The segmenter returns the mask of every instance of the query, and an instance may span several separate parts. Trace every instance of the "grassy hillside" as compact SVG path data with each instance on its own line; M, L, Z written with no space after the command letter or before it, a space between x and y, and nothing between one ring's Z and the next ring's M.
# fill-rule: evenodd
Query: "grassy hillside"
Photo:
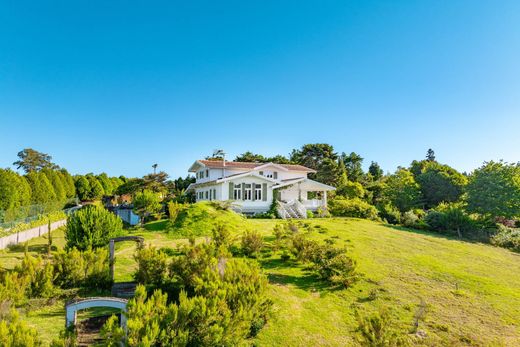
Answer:
M419 320L419 329L422 333L421 345L436 346L513 346L520 345L520 255L503 249L451 239L432 234L391 227L370 221L351 219L316 219L306 221L299 228L311 238L334 241L337 246L345 245L357 260L362 279L351 288L337 291L317 279L300 265L291 261L281 262L279 253L268 254L258 260L270 278L274 308L272 317L254 342L260 346L300 346L304 345L337 346L352 345L356 327L355 310L371 312L385 306L392 307L396 324L403 333L410 331L417 313L425 309ZM30 311L28 318L48 340L63 326L63 305L58 302L39 309ZM160 247L171 247L186 241L158 231L167 224L159 222L140 232L148 242ZM116 271L120 280L130 278L133 265L131 242L118 245ZM272 241L272 229L278 221L268 220L248 220L250 227L263 233L267 242ZM0 255L1 266L12 267L23 255L23 250L16 249ZM44 248L47 239L40 238L31 242L30 250L36 252ZM60 244L62 232L55 232L55 242Z

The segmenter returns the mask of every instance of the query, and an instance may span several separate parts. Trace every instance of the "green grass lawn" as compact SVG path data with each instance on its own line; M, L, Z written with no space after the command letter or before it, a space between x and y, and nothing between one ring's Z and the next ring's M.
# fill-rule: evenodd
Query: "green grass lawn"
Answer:
M409 230L364 220L339 219L314 219L303 221L308 225L300 229L314 239L332 239L337 246L346 246L357 262L362 278L352 288L337 290L318 280L301 265L292 261L282 262L279 253L266 254L258 260L269 277L274 304L272 317L254 341L258 346L342 346L355 344L353 338L356 325L355 310L371 312L385 306L392 306L396 324L404 334L412 329L414 318L422 306L426 309L419 321L419 329L427 333L421 344L431 346L520 346L520 255L504 249L447 238L434 234ZM64 325L63 302L53 301L37 309L27 311L26 316L48 342ZM130 280L135 263L132 258L135 245L129 241L116 246L116 277L117 281ZM161 231L162 222L135 233L157 247L173 247L187 240L177 239ZM1 267L12 268L23 256L23 247L0 253ZM264 233L267 243L272 240L272 230L277 220L249 220L252 227ZM39 238L30 241L29 250L36 253L45 250L46 238ZM63 231L58 230L53 233L55 245L63 245Z

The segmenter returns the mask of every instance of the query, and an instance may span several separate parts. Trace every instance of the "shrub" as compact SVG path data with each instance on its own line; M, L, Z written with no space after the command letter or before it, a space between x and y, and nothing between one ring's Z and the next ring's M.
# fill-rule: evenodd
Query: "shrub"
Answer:
M387 309L381 309L380 311L369 315L365 314L360 314L360 312L356 310L356 317L358 322L358 326L356 330L357 334L357 340L361 345L369 347L387 347L408 346L409 342L407 336L399 334L394 325L393 318L390 311Z
M417 224L419 220L419 217L411 210L404 213L403 214L401 218L401 222L404 226L409 227L415 227Z
M374 206L360 199L356 198L352 199L337 198L331 201L330 212L331 210L332 215L337 216L349 217L362 218L374 220L378 220L378 215L377 210Z
M436 210L432 210L428 212L424 219L425 222L430 229L436 231L456 231L460 238L465 233L468 237L472 233L476 232L478 228L475 222L464 210L459 204L445 204L443 203L438 206Z
M51 297L54 293L53 278L54 276L52 264L48 261L44 261L41 257L34 257L26 253L26 254L20 265L15 268L15 271L19 273L23 277L25 277L27 282L26 291L26 295L29 297Z
M388 204L382 204L377 207L379 212L379 216L383 219L387 221L387 223L396 225L401 223L401 215L400 211L391 204L387 203Z
M253 231L247 231L243 234L241 242L242 250L245 255L249 257L256 257L260 252L263 247L263 239L260 233Z
M324 245L317 245L312 248L313 250L311 260L313 264L313 268L317 273L320 278L327 280L333 284L341 285L348 288L351 285L357 280L358 276L356 269L357 266L355 261L347 255L345 249L335 248L328 244Z
M138 192L133 196L132 203L133 201L134 211L140 216L142 224L144 222L145 218L153 214L160 212L162 207L160 198L158 194L152 191L146 189L141 192Z
M0 302L11 301L13 304L18 305L22 304L23 302L27 300L26 294L28 283L28 278L14 271L10 271L1 274L0 279Z
M224 253L228 250L231 245L233 241L231 236L231 232L225 224L220 223L215 225L212 232L212 241L214 244L216 249Z
M492 236L491 241L492 244L498 246L510 249L517 252L520 252L520 229L516 229L507 227L499 224L498 226L498 230L496 234Z
M166 278L168 273L168 255L152 246L147 247L142 247L137 250L134 256L138 266L137 270L134 274L134 279L139 283L147 285L152 285L159 288Z
M14 309L12 309L8 316L0 320L0 346L9 347L20 347L18 346L30 347L41 346L42 344L38 336L37 330L28 326L25 322L20 320L18 312Z
M112 213L101 207L93 205L89 205L68 216L65 236L67 249L75 247L80 250L84 250L92 248L102 247L108 245L109 239L117 236L121 234L123 225L121 219Z
M108 288L111 282L109 270L109 255L106 249L89 250L82 252L74 248L67 251L60 251L54 254L53 262L55 275L54 280L55 284L63 288L87 287L92 289L96 288Z
M171 201L169 201L167 206L168 210L168 213L170 221L175 222L180 212L181 211L186 208L186 204L182 204L177 202Z

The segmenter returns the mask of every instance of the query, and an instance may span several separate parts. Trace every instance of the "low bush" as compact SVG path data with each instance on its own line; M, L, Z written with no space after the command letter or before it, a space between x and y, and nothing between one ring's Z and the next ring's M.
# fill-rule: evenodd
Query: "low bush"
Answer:
M83 287L91 289L109 288L111 283L109 265L109 254L107 249L100 248L94 250L80 251L75 248L64 252L64 250L54 253L53 257L54 275L54 283L63 288L72 288Z
M399 210L395 207L389 203L385 204L382 204L378 206L377 207L379 214L380 218L387 221L387 223L396 225L401 223L401 214Z
M476 222L468 215L460 204L448 204L442 203L434 210L429 211L424 218L424 221L430 230L444 232L456 232L459 237L465 236L470 237L477 233L479 229Z
M255 257L259 254L263 247L263 238L261 234L255 231L246 231L242 236L241 245L243 253L248 257Z
M137 270L134 274L134 279L139 283L156 287L160 287L166 279L168 274L168 255L152 246L142 247L138 248L134 256L138 266Z
M330 212L335 216L349 217L362 218L373 220L378 220L378 212L376 208L365 201L358 198L346 199L338 197L330 202Z
M20 320L18 312L13 308L6 317L0 317L0 346L7 347L31 347L42 346L43 344L38 335L37 330L27 325L24 321Z
M520 253L520 229L516 228L510 228L500 224L498 226L498 230L491 238L491 243L497 246L507 248Z
M393 317L389 309L384 308L379 311L371 314L362 314L358 311L356 311L356 316L358 323L356 340L363 346L372 347L393 347L410 346L408 335L399 333L395 326Z
M403 214L401 218L401 222L404 226L413 228L414 227L416 226L419 220L419 217L414 213L415 212L411 210L404 213Z
M25 288L27 297L31 298L34 297L51 297L55 292L53 284L54 272L51 262L44 260L40 257L35 257L26 253L26 254L21 263L13 270L21 276L26 278L27 284Z
M187 204L178 203L178 202L177 202L172 201L168 202L167 208L169 219L170 221L175 222L180 212L181 211L187 207Z
M102 207L93 205L89 205L68 216L65 235L66 243L66 247L71 250L74 246L81 251L91 248L107 246L110 238L116 237L122 233L123 224L120 218Z

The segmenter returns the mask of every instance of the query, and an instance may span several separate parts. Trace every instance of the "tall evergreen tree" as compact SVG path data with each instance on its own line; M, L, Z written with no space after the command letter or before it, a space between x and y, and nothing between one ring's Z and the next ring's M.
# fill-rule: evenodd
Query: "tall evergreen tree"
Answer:
M341 158L345 164L347 175L350 181L358 182L362 179L364 172L363 174L362 166L363 158L359 155L352 151L348 156L344 153L341 154Z
M57 171L47 168L43 168L42 172L47 178L51 184L55 193L56 198L56 201L63 202L66 200L66 194L64 186L61 178Z
M383 174L383 171L377 162L372 161L370 166L369 167L368 171L371 175L375 181L376 181L382 178Z
M26 176L28 182L31 189L31 202L34 204L46 204L51 202L56 201L56 195L52 185L45 174L42 172L30 171Z

